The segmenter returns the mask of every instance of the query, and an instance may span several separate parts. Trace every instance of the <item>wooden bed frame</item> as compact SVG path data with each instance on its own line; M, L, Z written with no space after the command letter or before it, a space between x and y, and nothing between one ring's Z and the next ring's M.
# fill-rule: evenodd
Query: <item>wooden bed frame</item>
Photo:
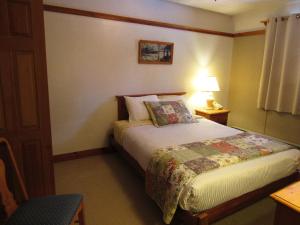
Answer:
M271 183L263 187L245 194L233 199L223 203L210 209L202 211L198 213L192 213L188 211L182 210L179 206L174 219L182 222L186 225L206 225L210 224L231 214L254 203L259 200L269 195L279 189L284 187L289 184L300 179L299 171L297 171L291 175ZM172 93L160 93L148 94L128 95L124 95L116 96L118 103L118 119L123 120L128 119L128 114L125 102L124 96L129 96L134 97L150 95L184 95L186 92L176 92ZM113 149L117 150L142 177L144 178L145 172L134 158L119 144L115 140L112 135L110 138L110 144Z

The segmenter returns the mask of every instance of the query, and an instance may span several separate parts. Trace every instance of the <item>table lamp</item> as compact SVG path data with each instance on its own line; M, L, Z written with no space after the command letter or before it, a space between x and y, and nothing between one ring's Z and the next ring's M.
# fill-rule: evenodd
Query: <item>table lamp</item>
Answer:
M214 104L213 106L214 99L212 93L212 92L219 91L220 91L219 85L215 76L208 76L203 79L203 83L202 81L199 88L199 91L206 92L208 93L206 101L207 102L207 106L206 109L214 109Z

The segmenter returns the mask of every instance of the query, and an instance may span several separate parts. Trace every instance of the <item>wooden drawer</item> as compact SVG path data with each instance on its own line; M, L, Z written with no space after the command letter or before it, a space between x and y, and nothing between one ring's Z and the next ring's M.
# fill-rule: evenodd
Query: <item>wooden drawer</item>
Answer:
M196 110L196 115L199 115L204 117L208 119L224 125L227 125L227 122L229 110Z
M223 114L209 115L208 118L209 119L218 123L225 125L227 125L227 123L228 113L225 113Z

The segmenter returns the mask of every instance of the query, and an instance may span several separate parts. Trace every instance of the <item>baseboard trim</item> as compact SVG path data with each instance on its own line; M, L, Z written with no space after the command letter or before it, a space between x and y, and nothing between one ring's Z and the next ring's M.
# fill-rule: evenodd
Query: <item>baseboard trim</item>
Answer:
M84 150L75 152L66 153L57 155L53 155L53 159L52 159L54 163L71 160L83 158L96 155L105 154L113 152L113 150L112 149L108 147L103 147L105 148L100 148Z

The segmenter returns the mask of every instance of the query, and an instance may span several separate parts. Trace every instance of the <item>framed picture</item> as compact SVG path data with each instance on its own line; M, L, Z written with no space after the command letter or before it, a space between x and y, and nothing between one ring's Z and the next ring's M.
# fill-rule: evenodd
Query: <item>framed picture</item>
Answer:
M172 64L173 60L173 53L174 43L164 42L154 41L144 40L140 40L139 43L139 55L138 60L139 64Z

